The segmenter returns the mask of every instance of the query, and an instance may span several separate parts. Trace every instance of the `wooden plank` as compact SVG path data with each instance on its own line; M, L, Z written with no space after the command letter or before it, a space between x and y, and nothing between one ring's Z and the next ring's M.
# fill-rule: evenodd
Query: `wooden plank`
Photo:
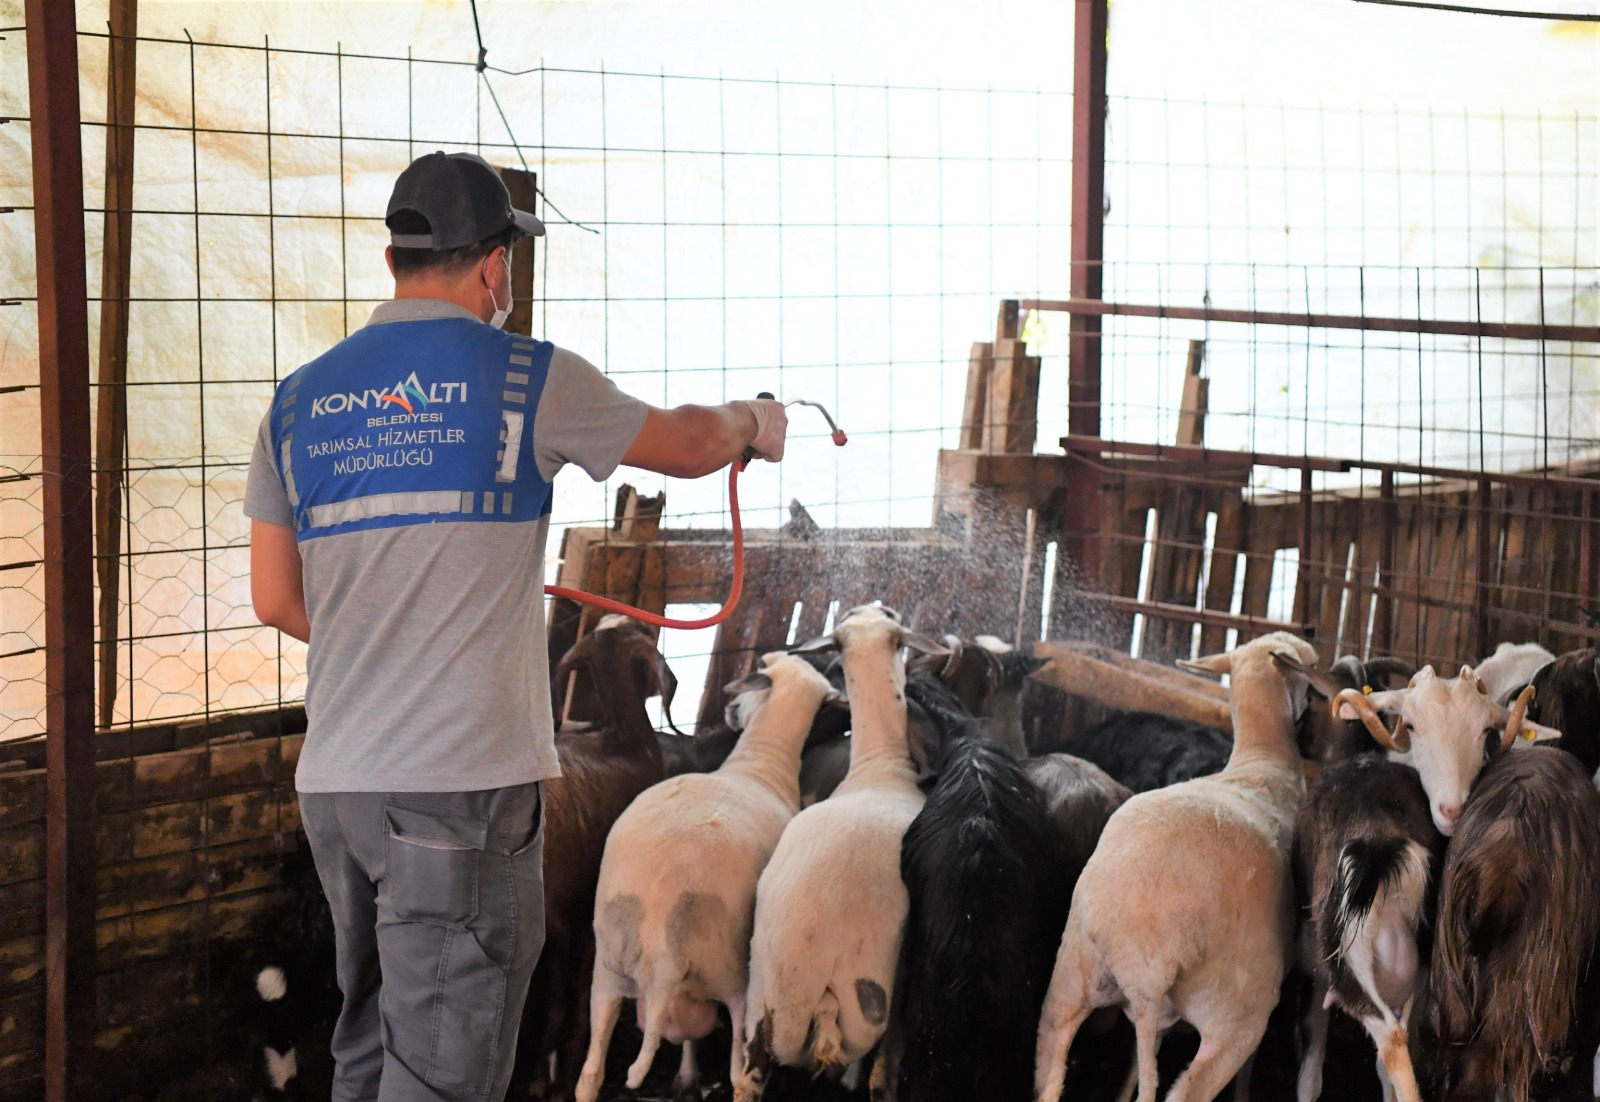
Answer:
M640 495L635 487L630 484L625 484L618 489L613 528L621 539L631 541L649 541L657 538L666 501L665 492L647 498Z
M959 441L962 449L979 450L984 447L985 429L988 415L987 404L993 345L985 342L974 342L969 357L969 365Z
M111 0L109 21L104 203L96 429L95 529L97 578L99 586L99 723L104 728L113 724L118 683L117 645L120 603L123 472L127 432L127 360L132 240L137 42L137 0Z
M1380 594L1385 589L1392 589L1396 587L1397 553L1396 541L1399 519L1394 472L1385 471L1380 478L1379 501L1379 521L1376 589L1380 592L1375 608L1370 653L1374 655L1391 655L1394 645L1395 598Z
M1185 446L1203 446L1205 419L1208 411L1209 381L1202 376L1206 344L1204 340L1191 340L1188 347L1176 443Z
M986 452L1032 456L1037 436L1037 413L1040 360L1027 355L1025 343L1018 339L1006 339L996 342L988 380L987 414L983 448Z
M1204 606L1209 611L1226 613L1231 612L1233 595L1238 569L1238 556L1243 540L1243 500L1240 491L1222 493L1217 512L1217 522ZM1227 629L1219 624L1203 624L1200 649L1202 654L1219 653L1225 649Z
M526 336L532 336L536 238L527 238L511 251L512 310L505 324L505 331ZM498 172L508 191L513 205L516 209L533 212L538 209L537 173L522 169L501 167Z

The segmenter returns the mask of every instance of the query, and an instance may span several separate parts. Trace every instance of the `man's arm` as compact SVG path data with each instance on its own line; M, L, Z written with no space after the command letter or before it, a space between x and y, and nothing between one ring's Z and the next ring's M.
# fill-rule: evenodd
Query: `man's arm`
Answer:
M251 591L254 610L260 622L303 642L309 642L310 629L303 588L302 561L292 527L258 520L251 520Z
M786 422L781 404L767 400L758 407L753 402L737 401L719 406L682 405L671 409L649 408L644 424L621 460L625 464L675 477L698 478L727 466L739 458L747 447L754 447L760 457L776 460L782 457Z

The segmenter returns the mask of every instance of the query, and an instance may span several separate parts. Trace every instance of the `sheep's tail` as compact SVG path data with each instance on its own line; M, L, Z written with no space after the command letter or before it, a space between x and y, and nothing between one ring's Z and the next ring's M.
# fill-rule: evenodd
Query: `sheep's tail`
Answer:
M820 1074L826 1070L845 1067L850 1061L846 1059L840 1024L840 1005L834 990L830 987L825 989L813 1015L811 1027L811 1046L815 1073Z

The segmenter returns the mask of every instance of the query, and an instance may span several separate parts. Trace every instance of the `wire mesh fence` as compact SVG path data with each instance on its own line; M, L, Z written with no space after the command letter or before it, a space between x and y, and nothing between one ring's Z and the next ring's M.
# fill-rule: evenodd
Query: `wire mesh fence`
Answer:
M304 691L301 648L252 623L240 496L254 426L277 379L354 329L388 292L381 210L392 178L416 153L461 146L540 174L552 236L538 243L535 330L599 363L626 388L656 403L724 399L766 390L827 400L850 429L850 452L832 455L820 427L801 422L791 461L747 480L749 522L778 524L795 498L824 526L926 524L937 450L955 443L969 342L986 335L998 297L1062 297L1067 281L1071 95L1056 90L924 87L555 68L479 74L471 64L351 52L145 39L139 42L124 530L117 642L119 724L271 704ZM1109 299L1324 312L1582 323L1596 312L1595 117L1487 116L1118 97L1110 104L1106 286ZM1102 432L1110 438L1162 442L1178 423L1186 342L1207 339L1212 445L1514 470L1580 458L1595 440L1593 350L1580 346L1107 318ZM26 447L7 448L3 739L38 732L43 697L36 463ZM31 438L34 363L28 288L26 103L7 102L4 235L10 319L4 373L7 439ZM1040 441L1065 431L1065 322L1041 314L1026 328L1042 359ZM635 477L643 490L668 489L668 524L725 526L722 486ZM557 485L557 524L604 523L613 491L566 478ZM85 203L91 243L100 241L103 181L91 156ZM87 75L103 75L106 35L81 36ZM22 36L0 43L7 74L22 75ZM85 98L86 132L94 149L105 107Z

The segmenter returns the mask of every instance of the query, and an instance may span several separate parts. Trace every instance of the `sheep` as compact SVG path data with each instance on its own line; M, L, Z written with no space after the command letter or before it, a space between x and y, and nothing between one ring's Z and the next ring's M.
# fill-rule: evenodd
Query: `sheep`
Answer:
M1026 1099L1031 1085L1028 1062L1030 1043L1070 898L1070 880L1054 825L1034 784L1009 750L979 732L948 747L932 792L905 833L899 869L910 900L898 991L895 995L895 1027L905 1054L898 1095L905 1102Z
M763 1095L771 1063L828 1071L862 1059L877 1045L887 1025L908 899L899 871L902 837L924 801L907 747L905 668L898 651L904 645L915 651L936 651L938 646L908 631L889 609L869 605L852 610L837 625L832 638L841 651L853 721L850 771L831 798L801 811L788 825L758 883L744 1023L745 1063L735 1082L735 1102L755 1102ZM896 1071L892 1053L882 1053L873 1069L873 1085L892 1091Z
M1556 656L1537 644L1517 644L1501 642L1494 654L1480 662L1473 672L1479 681L1483 683L1488 696L1503 706L1509 706L1524 687L1531 683L1537 672L1554 661Z
M558 679L582 666L598 690L603 719L595 726L559 730L555 740L562 775L542 783L545 823L544 868L545 942L524 1009L510 1096L572 1097L588 1038L588 1001L594 949L592 921L595 894L606 838L614 822L639 793L664 779L661 747L645 707L646 698L661 692L671 674L647 630L622 616L606 616L559 661Z
M1315 1102L1321 1093L1330 1009L1336 1005L1362 1024L1379 1050L1378 1072L1386 1101L1418 1102L1420 1096L1410 1057L1408 1027L1414 1003L1423 986L1419 961L1426 959L1425 928L1432 903L1430 885L1444 842L1430 818L1428 798L1414 769L1362 752L1351 759L1328 765L1311 785L1296 822L1293 858L1297 895L1308 920L1302 929L1300 965L1313 979L1313 994L1305 1022L1308 1040L1300 1070L1297 1102Z
M1537 723L1561 731L1560 747L1576 756L1592 776L1600 770L1600 648L1586 648L1565 654L1538 671L1531 680L1535 693L1528 710L1528 718Z
M693 1043L716 1027L716 1003L726 1005L734 1022L742 1021L751 923L757 880L787 823L799 809L798 773L800 750L820 706L835 691L826 678L799 657L769 653L758 672L726 689L752 697L744 707L745 730L724 765L714 773L677 776L647 790L619 817L607 840L594 907L596 962L591 1001L591 1042L577 1092L578 1102L595 1102L604 1073L606 1050L624 998L635 998L645 1042L627 1077L630 1088L640 1088L662 1038L685 1046L677 1090L695 1087ZM744 1061L736 1032L732 1061L735 1074Z
M1444 1092L1451 1099L1494 1099L1523 1102L1534 1096L1591 1097L1594 1049L1592 1029L1585 1044L1573 1052L1583 981L1600 935L1600 797L1573 756L1538 747L1525 753L1502 755L1488 767L1468 801L1445 857L1430 981L1436 1012Z
M1466 666L1456 678L1440 679L1431 667L1423 666L1405 689L1367 694L1348 688L1336 696L1337 715L1342 719L1361 719L1374 739L1398 760L1414 766L1430 799L1432 817L1441 834L1451 836L1473 784L1486 762L1516 745L1560 737L1560 732L1525 720L1526 709L1535 692L1531 685L1523 688L1509 708L1493 699L1487 686ZM1392 728L1384 719L1392 716Z
M1133 797L1113 814L1077 885L1039 1027L1035 1069L1036 1099L1057 1102L1063 1087L1066 1057L1075 1035L1094 1009L1120 1003L1136 1029L1139 1102L1153 1102L1158 1088L1157 1050L1160 1034L1182 1018L1201 1033L1200 1049L1168 1095L1169 1102L1211 1099L1250 1059L1266 1030L1288 963L1294 925L1288 854L1304 781L1293 733L1310 691L1304 676L1274 665L1273 654L1283 654L1307 666L1316 658L1312 646L1289 634L1273 633L1222 654L1188 664L1194 669L1229 674L1235 746L1223 772Z

